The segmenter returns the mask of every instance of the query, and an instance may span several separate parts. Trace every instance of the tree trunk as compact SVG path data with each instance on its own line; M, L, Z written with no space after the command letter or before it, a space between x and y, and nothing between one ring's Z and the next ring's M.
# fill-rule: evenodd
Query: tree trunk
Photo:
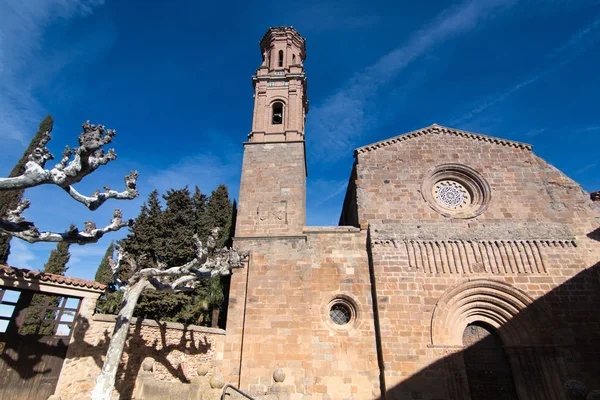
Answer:
M133 285L128 287L124 291L124 295L116 321L115 326L103 366L102 370L97 379L96 385L92 393L92 400L110 400L111 398L115 383L117 371L120 363L134 310L141 293L147 285L147 281L143 279Z
M212 312L211 325L213 328L217 328L220 326L218 326L220 311L220 306L218 305L213 305L212 308Z

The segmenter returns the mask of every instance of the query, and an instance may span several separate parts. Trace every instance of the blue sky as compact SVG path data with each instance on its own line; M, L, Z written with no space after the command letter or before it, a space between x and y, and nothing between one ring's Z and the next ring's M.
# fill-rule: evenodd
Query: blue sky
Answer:
M597 155L600 144L600 1L505 0L401 2L366 1L240 2L67 0L6 0L0 3L0 170L7 174L24 150L43 116L50 112L56 120L50 149L58 156L65 144L75 145L81 123L88 119L117 130L114 146L119 159L97 171L76 188L88 194L105 185L122 189L122 177L131 169L140 170L140 199L128 202L110 201L93 214L55 187L34 188L25 192L34 204L27 214L42 230L61 230L91 218L101 226L109 221L114 207L121 207L126 217L134 217L150 191L197 185L208 194L220 183L227 183L234 198L238 195L243 142L250 129L253 102L251 76L262 61L258 42L269 26L292 25L307 39L307 71L311 109L307 117L308 188L307 213L308 225L336 225L353 159L352 149L435 123L533 144L534 151L591 191L600 189L600 166ZM72 247L69 275L91 279L110 240L121 238L126 232L107 235L99 244ZM54 244L29 245L14 239L8 264L41 270Z

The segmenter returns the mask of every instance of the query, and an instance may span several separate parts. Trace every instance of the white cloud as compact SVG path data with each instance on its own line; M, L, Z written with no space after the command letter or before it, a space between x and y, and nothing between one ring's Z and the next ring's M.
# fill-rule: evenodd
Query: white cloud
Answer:
M580 168L573 173L576 175L583 174L583 173L588 171L597 167L598 163L590 163Z
M373 121L366 114L367 103L376 95L377 90L418 58L434 48L434 47L456 35L471 30L494 10L513 3L515 1L495 0L485 1L470 1L444 11L431 23L415 33L405 42L356 75L342 88L328 98L320 105L311 110L311 116L308 120L309 126L307 131L319 132L321 156L335 158L347 152L355 143L356 138L361 135Z
M525 136L529 138L531 138L539 135L546 131L546 129L544 128L534 128L536 129L532 129L524 133Z
M578 31L548 55L550 67L543 70L522 81L517 83L508 90L490 96L487 100L479 101L479 105L462 115L451 120L450 125L459 125L468 122L489 108L503 101L516 92L533 84L558 70L572 61L588 49L594 46L600 39L600 35L596 34L600 31L600 15L595 20ZM559 57L559 61L553 61Z
M316 4L312 4L310 8L303 5L295 12L299 13L297 20L303 21L302 30L318 32L333 31L337 31L345 29L368 29L373 27L382 22L383 17L375 14L362 14L353 7L349 7L345 1L323 1Z
M349 180L331 180L321 179L311 180L309 179L307 187L307 225L336 226L338 222L343 203L345 192Z
M220 184L227 184L231 196L236 196L239 188L239 176L241 169L241 163L239 158L230 159L218 156L208 153L201 153L194 156L185 158L180 161L145 178L147 182L142 184L158 190L161 194L170 189L180 189L187 185L191 191L196 184L204 194L208 194Z
M40 55L44 31L55 21L89 15L94 8L102 4L103 0L10 0L0 2L0 141L17 141L23 144L44 115L45 111L33 95L33 91L39 86L41 78L60 70L68 60L63 57L48 57L48 54Z
M67 273L70 276L75 276L79 278L93 280L96 271L110 243L111 237L94 244L80 245L71 245L69 250L71 257L67 265L69 269Z
M600 125L596 125L594 126L589 126L583 129L584 132L592 132L600 130Z
M20 268L33 269L39 269L39 261L35 253L30 249L26 243L18 239L13 239L10 244L11 248L10 253L10 265Z

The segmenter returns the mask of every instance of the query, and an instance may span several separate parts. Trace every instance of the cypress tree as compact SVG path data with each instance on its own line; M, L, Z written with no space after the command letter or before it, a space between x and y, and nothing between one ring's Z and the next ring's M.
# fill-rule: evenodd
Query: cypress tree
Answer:
M105 254L96 272L94 280L97 282L107 285L111 283L113 279L112 272L109 261L113 256L114 251L115 247L113 242L111 242L105 253Z
M232 220L233 206L229 198L227 185L220 184L216 190L212 192L207 203L206 210L204 214L203 222L204 226L212 229L216 227L221 228L218 245L220 247L224 246L229 238Z
M169 234L164 228L164 213L161 207L158 191L154 190L150 194L147 201L143 205L140 213L135 220L134 226L130 229L130 233L120 243L125 251L136 256L144 254L149 255L147 262L152 266L156 266L154 260L161 258L165 245L165 239ZM129 277L126 273L121 279L128 279Z
M53 119L51 115L48 115L40 124L37 133L35 134L28 147L21 158L13 168L8 176L9 177L13 177L21 175L24 172L28 157L38 145L42 137L45 132L51 132L53 127ZM7 212L15 208L21 200L25 190L21 189L17 190L0 191L0 216L5 217ZM0 264L6 264L10 251L10 244L11 236L7 235L0 235Z
M166 207L163 219L163 228L167 236L166 245L161 255L162 261L168 265L182 265L195 257L196 251L193 236L196 228L195 217L194 202L188 189L187 187L177 190L169 190L163 197L166 203Z
M206 240L210 233L210 228L203 223L204 219L204 215L206 211L207 202L208 198L205 194L201 193L200 189L196 186L192 197L195 214L194 229L195 233L199 236L202 241Z
M154 190L150 194L146 202L144 202L141 208L140 213L135 219L135 223L130 229L130 233L122 240L119 243L123 250L135 256L139 256L145 254L149 255L147 262L149 266L155 267L154 259L160 250L162 236L160 227L163 212L161 208L158 191ZM118 312L119 307L123 294L111 285L112 279L112 271L110 271L107 292L98 300L97 304L96 311L102 313L114 314ZM104 284L100 280L107 276L106 271L102 266L105 261L109 271L108 259L112 254L109 247L102 262L98 269L96 276L96 280ZM127 281L133 273L133 272L126 263L120 267L119 278L123 281Z
M228 191L226 185L221 185L208 197L195 186L193 194L186 188L176 190L170 189L163 197L166 207L161 207L158 191L153 191L148 198L127 237L120 242L126 252L136 255L148 254L147 265L155 266L155 259L169 266L184 264L195 257L194 232L204 241L214 227L221 227L220 246L231 240L235 223L235 204L229 200ZM227 279L217 278L197 282L196 290L190 293L168 293L149 291L143 293L138 302L135 313L138 317L205 325L211 322L213 326L218 326L220 316L226 316L220 311L226 307L226 292L222 287L228 284ZM98 311L113 313L118 312L119 292L109 293L98 302ZM128 279L132 271L119 276L123 280Z
M68 268L66 265L70 259L70 254L69 250L70 244L65 242L58 242L56 249L52 250L49 257L48 261L44 264L44 272L54 274L60 275L64 275Z

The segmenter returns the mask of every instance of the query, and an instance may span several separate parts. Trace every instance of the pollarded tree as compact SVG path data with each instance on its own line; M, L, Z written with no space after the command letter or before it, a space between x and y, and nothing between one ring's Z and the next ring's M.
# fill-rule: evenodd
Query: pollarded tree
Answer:
M216 244L219 237L219 230L215 228L206 241L202 243L197 234L193 236L196 249L194 258L181 265L169 266L158 260L154 260L157 267L143 267L149 263L146 255L136 257L123 251L120 247L117 247L117 260L110 260L116 286L123 292L123 298L116 321L115 326L101 373L97 379L92 395L92 400L110 400L113 391L118 367L122 356L123 350L136 304L143 291L148 290L164 291L173 293L194 291L197 283L202 280L230 274L232 269L241 267L246 254L240 255L235 250L226 248L218 248ZM134 272L127 282L123 282L118 278L120 269L125 264Z
M120 193L105 186L105 192L97 191L90 196L86 196L78 192L73 186L101 166L117 158L113 148L105 152L103 147L111 142L116 132L101 125L93 125L88 122L82 125L83 131L79 136L79 147L74 148L66 147L59 162L52 169L45 169L45 164L54 158L46 146L51 138L48 131L43 133L38 143L29 155L23 171L20 175L0 179L0 192L25 189L43 185L56 185L63 189L76 201L83 204L92 211L97 209L109 199L129 200L137 197L136 182L138 174L134 171L125 177L126 189ZM60 242L84 244L97 242L106 233L115 231L130 225L131 221L123 221L120 209L116 209L111 223L102 228L97 228L96 224L90 221L85 221L85 231L79 231L75 226L62 233L47 231L40 232L33 222L26 220L21 214L31 205L27 199L20 201L18 205L0 218L0 233L21 239L31 243L42 242Z
M28 162L29 155L33 153L45 133L51 132L53 127L53 118L49 114L40 124L37 132L34 136L25 152L9 174L9 177L15 177L20 175L24 172L26 163ZM17 189L13 190L0 191L0 217L5 217L8 212L16 208L21 200L24 193L24 189ZM10 235L0 235L0 264L6 264L10 251Z
M157 259L150 263L148 255L131 256L117 248L117 261L110 260L115 287L123 292L123 299L102 370L92 394L93 400L107 400L111 398L117 372L134 309L141 293L150 289L175 292L193 291L197 282L211 277L228 275L232 268L241 267L243 256L231 249L215 247L220 233L216 229L204 243L194 236L196 250L194 258L179 266L169 266ZM71 149L67 146L60 161L51 169L45 169L46 162L54 158L46 146L51 137L48 132L44 132L38 144L28 157L24 172L16 177L0 178L0 191L25 189L43 185L55 185L61 187L74 199L93 211L109 199L134 199L138 194L136 187L137 171L125 176L126 188L123 192L117 192L106 186L104 192L97 191L89 197L81 194L72 186L103 165L117 158L112 149L104 152L103 147L112 141L116 131L106 129L101 125L95 126L88 122L82 125L83 131L79 137L79 147ZM93 222L86 221L85 232L73 227L62 233L48 231L40 232L32 221L27 221L21 214L29 207L29 200L21 200L17 207L9 211L6 217L0 218L0 234L9 235L32 243L41 242L59 242L85 244L96 242L107 233L132 225L130 221L123 221L120 209L116 209L111 223L103 228L97 228ZM133 273L126 283L119 279L119 271L126 263Z
M132 172L125 178L127 186L124 192L116 192L105 186L105 193L97 192L88 197L79 193L72 185L78 182L101 166L117 158L112 149L104 152L103 147L111 141L116 132L105 129L102 125L96 126L87 122L82 125L83 131L79 137L79 147L71 150L67 145L60 161L51 169L45 169L46 162L54 158L46 146L51 138L49 133L53 125L52 117L48 116L41 124L38 132L21 160L15 167L8 178L0 178L0 195L6 208L0 216L0 235L4 239L8 237L16 237L32 243L39 242L58 242L57 247L51 254L44 268L45 272L63 275L70 257L68 246L72 243L86 244L98 241L105 233L118 230L130 224L122 220L120 209L115 210L114 217L110 224L104 228L98 229L93 222L86 221L86 231L80 232L73 224L65 233L40 232L33 222L26 221L22 214L29 206L29 200L21 200L24 189L49 184L59 186L77 201L83 204L91 210L95 210L110 198L121 199L133 199L138 195L135 188L137 172ZM40 313L35 304L44 304L57 305L57 299L37 292L32 299L28 313ZM24 326L25 331L36 328ZM53 333L41 331L36 333ZM44 328L52 330L52 326Z

